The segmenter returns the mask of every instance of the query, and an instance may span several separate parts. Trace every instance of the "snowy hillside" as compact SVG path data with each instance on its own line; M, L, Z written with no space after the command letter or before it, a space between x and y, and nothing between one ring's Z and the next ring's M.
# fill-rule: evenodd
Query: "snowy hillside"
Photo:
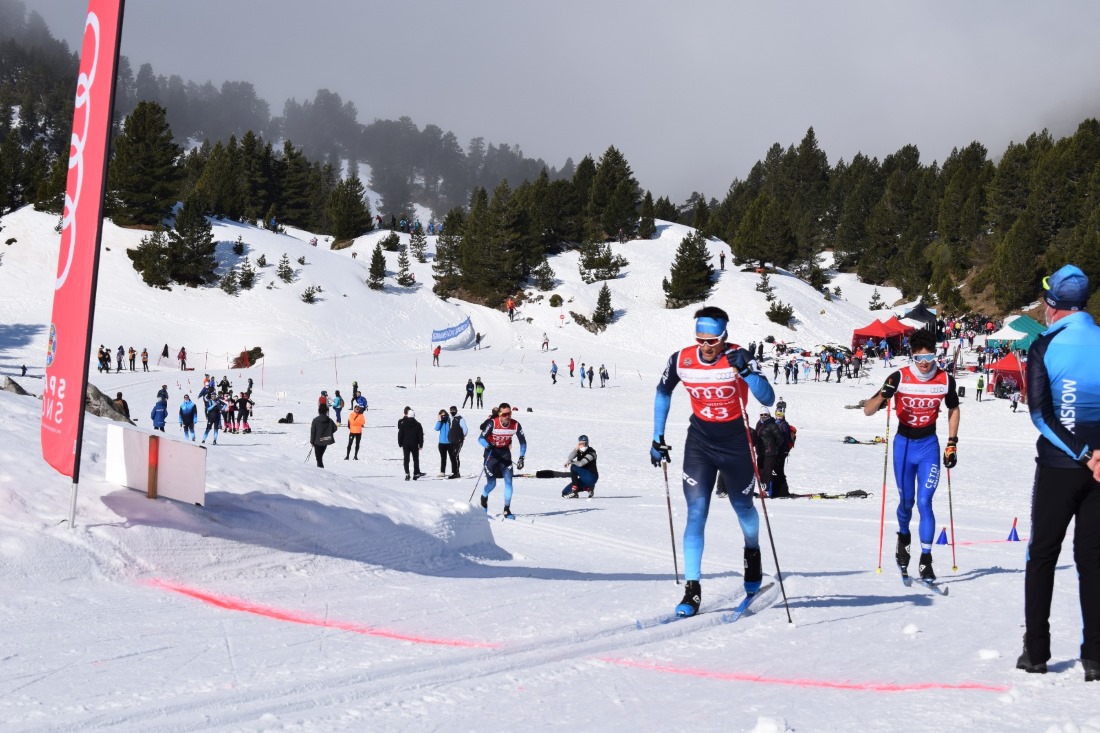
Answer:
M703 564L703 612L699 617L662 624L684 591L674 580L664 480L648 460L654 384L669 354L691 341L691 309L665 310L660 285L686 227L662 224L658 239L614 247L631 263L610 286L618 320L598 337L574 324L567 311L591 314L600 285L580 282L575 252L552 258L565 308L526 300L511 324L504 313L432 295L430 264L412 264L420 288L371 291L363 284L376 233L337 253L308 245L309 233L285 236L220 221L214 228L223 262L240 234L252 262L262 253L269 263L252 291L233 297L212 289L155 291L144 286L124 253L143 233L106 227L94 343L189 351L196 372L179 372L174 363L90 378L105 393L123 392L144 432L157 388L168 384L172 416L185 392L196 393L204 369L242 386L252 376L257 407L252 434L223 435L207 452L206 507L155 500L105 480L106 421L88 417L76 528L66 527L70 484L40 460L37 400L0 392L0 619L0 716L5 731L575 730L808 731L1100 731L1100 713L1076 663L1080 619L1069 545L1060 564L1054 601L1052 674L1031 677L1012 669L1022 633L1024 544L1004 541L1015 517L1026 541L1035 434L1024 412L1013 414L1003 400L974 401L974 375L965 375L959 464L949 477L956 546L936 545L934 562L950 596L902 586L892 566L895 492L887 482L884 567L877 573L885 452L881 445L845 445L843 436L884 435L886 423L852 408L889 372L876 365L873 380L776 385L800 438L787 469L794 492L869 491L871 499L770 501L766 504L794 624L789 624L763 528L766 591L742 620L727 625L720 614L742 598L742 536L730 508L715 500ZM563 480L516 479L513 521L499 519L503 488L491 494L489 518L467 502L482 486L477 446L465 445L461 480L439 480L434 419L438 409L461 404L467 378L484 379L486 405L512 402L528 438L527 470L559 469L581 432L599 452L600 481L593 499L562 499ZM38 393L57 250L56 218L23 209L4 218L0 292L0 371ZM796 331L767 322L757 274L725 270L709 300L732 313L731 337L743 344L770 335L802 345L848 341L852 328L868 323L870 287L838 277L844 298L830 303L791 276L772 276L778 298L796 308ZM356 379L371 402L359 461L344 461L345 429L319 469L308 459L308 427L320 390L349 392ZM681 389L674 398L667 436L673 448L669 482L679 572L685 508L678 476L689 408ZM394 426L404 406L414 407L426 431L421 482L405 482ZM486 338L482 350L451 350L432 368L429 333L467 317ZM608 366L608 387L582 390L564 367L570 359ZM227 355L261 345L267 357L252 369L227 371ZM285 251L299 274L290 286L275 280L274 266ZM950 525L947 481L936 496L937 526ZM324 287L320 302L308 306L298 297L309 284ZM474 427L488 410L461 410ZM562 367L556 386L548 376L551 358ZM167 438L182 438L172 419ZM276 423L289 410L295 424Z

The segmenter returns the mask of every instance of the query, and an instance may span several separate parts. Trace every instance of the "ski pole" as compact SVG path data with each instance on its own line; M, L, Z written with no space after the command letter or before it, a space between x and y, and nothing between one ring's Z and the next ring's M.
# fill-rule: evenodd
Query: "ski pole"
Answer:
M884 464L881 507L880 516L880 536L877 573L881 574L882 570L883 539L884 537L884 522L886 501L887 485L887 470L889 450L890 420L890 409L889 400L886 400L886 406L887 410L886 419L886 429L884 457Z
M741 413L741 417L746 431L747 445L753 467L755 479L760 491L761 506L763 511L771 549L776 567L776 576L779 582L789 623L793 623L789 608L789 604L779 564L765 498L766 489L762 481L754 450L752 436L746 418L746 408L743 395L737 390Z
M311 456L313 452L314 446L313 448L312 444L307 455L306 459L304 459L304 462L308 462L308 461Z
M668 513L673 560L674 560L674 575L677 585L679 585L678 564L672 515L669 485L667 473L667 462L663 461L661 463L663 473L666 492L666 502Z
M956 550L955 535L953 517L953 507L951 487L951 476L950 469L946 468L949 503L949 511L951 535L951 543L953 567L953 572L957 572L958 568L956 558Z
M472 503L473 498L481 479L485 472L485 467L484 462L482 468L478 476L474 487L468 500L468 503Z

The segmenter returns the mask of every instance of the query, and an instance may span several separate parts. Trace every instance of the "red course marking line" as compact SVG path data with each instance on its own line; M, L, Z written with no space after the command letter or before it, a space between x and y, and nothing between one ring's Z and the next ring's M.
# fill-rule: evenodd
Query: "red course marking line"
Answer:
M998 686L979 683L915 683L907 684L842 682L808 679L785 679L745 673L721 672L670 666L617 658L603 658L599 661L620 666L674 674L726 681L736 681L785 686L880 692L901 692L935 690L970 690L994 692L1007 692L1010 688L1006 686Z
M319 618L296 612L278 609L227 596L222 596L159 579L155 579L145 582L149 586L187 596L220 608L252 614L286 622L337 629L354 633L411 642L419 644L474 648L499 648L499 644L487 642L445 639L411 635L350 622L344 622Z

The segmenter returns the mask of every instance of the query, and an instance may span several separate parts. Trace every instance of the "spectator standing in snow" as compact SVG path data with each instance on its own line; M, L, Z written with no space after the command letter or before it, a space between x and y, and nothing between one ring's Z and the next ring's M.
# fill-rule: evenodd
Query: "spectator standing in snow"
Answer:
M599 375L601 383L601 388L605 388L606 383L609 379L609 374L605 367L602 363L599 369Z
M403 463L405 471L405 480L416 480L425 475L420 471L419 460L419 452L423 447L424 434L422 426L415 418L415 411L406 405L404 409L404 416L397 422L398 434L398 445L403 449ZM412 472L410 475L410 457L412 461Z
M433 362L433 366L439 367L439 359L441 351L441 345L437 344L432 351Z
M187 369L186 363L187 359L187 353L185 348L181 347L180 351L178 352L177 359L179 362L181 371L186 371Z
M450 420L450 429L449 433L450 449L450 454L453 471L449 478L460 478L460 453L469 431L466 422L462 416L458 414L458 410L456 406L452 405L449 410Z
M133 346L129 347L127 352L129 369L132 372L136 371L136 359L137 353Z
M339 427L328 415L328 406L324 404L318 404L318 414L311 423L310 436L310 442L313 447L317 467L324 468L323 461L323 456L328 447L335 443L335 433Z
M979 375L976 386L976 401L982 401L982 394L984 390L985 382L984 375L980 374Z
M117 368L116 373L120 373L123 369L123 362L125 354L124 347L120 345L117 351Z
M464 409L468 400L471 407L475 407L475 386L472 379L468 379L465 388L465 396L462 405Z
M1045 673L1051 653L1050 612L1058 559L1070 520L1075 524L1074 549L1083 631L1079 655L1086 681L1100 681L1100 481L1100 425L1100 370L1096 370L1095 355L1100 352L1100 329L1086 310L1089 296L1089 281L1083 270L1068 264L1043 280L1044 315L1048 328L1029 348L1027 362L1028 409L1033 423L1040 432L1032 493L1032 524L1025 568L1025 626L1024 647L1016 666L1030 673ZM1072 419L1066 414L1072 405Z
M358 460L358 454L360 446L363 429L365 425L365 416L361 407L357 403L349 415L348 423L349 435L345 458L344 460L348 460L351 455L354 443L354 460Z
M168 409L167 398L159 398L151 412L150 416L153 423L154 430L158 430L164 432Z
M483 395L485 390L485 386L479 376L475 380L476 407L480 408L483 407Z
M586 377L587 379L586 364L582 362L579 369L580 377L580 387L584 388Z
M191 400L188 394L185 394L179 410L179 424L183 431L185 440L189 437L191 441L195 441L195 431L194 426L197 419L197 407Z
M570 378L574 378L575 364L574 360L571 356L568 364L569 374Z
M482 334L479 332L475 334L475 350L479 350L481 344L482 338Z
M593 366L590 365L588 368L587 373L588 386L590 389L592 388L595 371Z
M723 272L725 268L725 263L726 255L723 249L720 253L720 268Z
M141 359L143 368L143 372L149 372L148 363L149 357L147 349L143 347L141 354Z
M440 465L439 476L443 477L447 475L447 463L448 459L451 455L451 447L449 438L451 423L449 414L446 409L441 409L437 416L437 421L434 426L434 430L439 433L438 445L438 449L440 457ZM452 462L452 473L457 471Z
M548 335L544 331L542 340L541 349L543 351L549 351L549 342Z
M552 384L556 384L556 376L558 371L558 367L555 360L552 360L551 368L550 373L552 380Z
M332 402L332 410L333 408L335 423L336 421L338 425L341 421L341 411L344 406L344 400L343 400L339 390L335 390Z
M514 321L515 305L514 301L510 296L506 302L506 307L509 317L510 322Z

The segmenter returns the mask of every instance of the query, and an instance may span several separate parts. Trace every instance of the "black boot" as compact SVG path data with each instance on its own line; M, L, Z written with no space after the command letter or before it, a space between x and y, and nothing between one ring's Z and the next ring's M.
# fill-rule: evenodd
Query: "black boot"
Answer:
M932 565L932 557L930 552L922 552L919 562L919 572L921 580L931 582L935 581L936 577Z
M682 617L694 616L698 611L701 601L701 586L699 580L687 580L685 583L685 593L683 598L675 610L676 615Z
M514 516L510 510L510 505L505 505L503 509L503 518L513 518Z
M480 498L480 502L483 509L487 512L488 500L488 496L482 495Z
M1024 671L1030 674L1047 674L1047 666L1046 662L1032 663L1030 656L1025 645L1024 650L1018 658L1016 664L1016 668ZM1086 668L1086 678L1088 673Z
M744 584L746 593L751 594L757 593L760 589L762 577L761 554L759 547L753 548L746 547L744 550Z
M1084 670L1086 682L1095 681L1100 681L1100 661L1088 659L1080 659Z
M907 571L909 563L911 558L910 554L911 534L898 532L897 534L896 559L897 565L901 568Z

